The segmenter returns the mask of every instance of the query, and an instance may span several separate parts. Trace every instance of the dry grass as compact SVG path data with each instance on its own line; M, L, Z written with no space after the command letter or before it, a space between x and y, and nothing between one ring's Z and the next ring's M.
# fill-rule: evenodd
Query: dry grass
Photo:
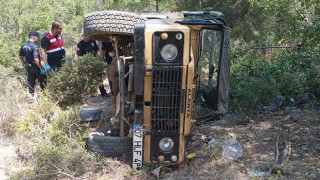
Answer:
M0 66L0 95L1 93L0 100L0 133L3 134L12 134L12 124L15 119L16 118L21 114L21 110L25 107L29 106L28 100L27 87L25 82L25 78L19 78L19 75L15 74L11 69L3 68L5 67Z

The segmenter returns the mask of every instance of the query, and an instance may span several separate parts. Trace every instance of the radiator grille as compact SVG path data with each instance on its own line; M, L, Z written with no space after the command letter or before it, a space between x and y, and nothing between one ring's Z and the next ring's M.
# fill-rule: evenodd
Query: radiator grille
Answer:
M153 67L152 72L152 78L153 92L151 105L152 107L152 115L151 119L152 123L151 134L179 134L180 105L181 101L182 67L176 66L166 67L168 66L156 66L158 67Z

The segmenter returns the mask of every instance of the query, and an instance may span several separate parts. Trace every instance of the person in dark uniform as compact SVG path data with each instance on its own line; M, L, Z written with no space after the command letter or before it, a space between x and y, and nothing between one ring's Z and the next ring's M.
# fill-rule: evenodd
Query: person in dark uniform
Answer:
M89 53L93 53L95 57L99 52L99 49L95 40L91 39L83 34L82 35L82 39L77 45L77 55L80 57L84 55ZM102 97L109 97L109 96L106 91L103 84L102 83L99 87L99 90Z
M41 41L41 45L42 49L41 51L43 60L45 64L44 67L46 71L50 71L51 69L56 70L60 68L64 62L65 53L64 44L61 34L62 30L62 24L58 22L53 22L51 29L52 30L45 34L44 35Z
M39 33L35 31L31 31L28 35L29 37L29 41L28 41L21 46L19 54L19 59L23 67L27 70L28 76L27 78L28 82L28 91L33 98L34 94L34 89L36 82L37 79L39 83L42 90L45 88L46 80L46 76L44 72L44 68L41 66L39 49L35 42L37 42L39 37Z
M111 42L102 42L102 49L101 47L102 52L101 53L103 57L105 62L109 65L110 65L112 61L112 57L109 54L109 52L113 51L113 47ZM111 92L113 95L112 84L112 83L108 77L108 80Z

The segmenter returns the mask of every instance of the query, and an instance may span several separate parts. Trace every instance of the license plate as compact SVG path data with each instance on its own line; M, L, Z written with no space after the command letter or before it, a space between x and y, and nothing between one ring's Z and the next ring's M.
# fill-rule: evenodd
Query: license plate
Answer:
M134 125L133 128L133 167L136 168L141 168L143 163L142 164L143 160L142 158L143 152L143 133L144 129L138 125Z

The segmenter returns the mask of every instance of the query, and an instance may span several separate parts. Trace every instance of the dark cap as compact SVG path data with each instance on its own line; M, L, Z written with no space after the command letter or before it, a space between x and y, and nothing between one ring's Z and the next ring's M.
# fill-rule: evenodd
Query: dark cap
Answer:
M39 33L36 31L31 31L28 35L30 36L28 37L35 36L39 38Z

